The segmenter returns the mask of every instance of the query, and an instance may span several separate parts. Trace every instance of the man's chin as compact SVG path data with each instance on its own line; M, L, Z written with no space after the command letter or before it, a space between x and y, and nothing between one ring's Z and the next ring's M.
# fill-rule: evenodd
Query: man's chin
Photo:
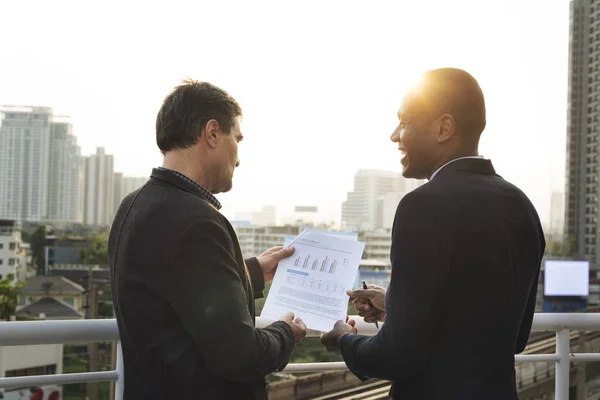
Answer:
M223 193L229 192L232 188L233 186L232 182L229 182L228 184L224 186L223 190L220 191Z
M403 177L406 178L414 178L413 174L411 173L413 172L409 167L405 166L403 166L402 173L401 171Z
M409 167L404 167L402 171L402 175L404 178L411 179L425 179L421 176L424 174L419 174L418 172L414 171Z

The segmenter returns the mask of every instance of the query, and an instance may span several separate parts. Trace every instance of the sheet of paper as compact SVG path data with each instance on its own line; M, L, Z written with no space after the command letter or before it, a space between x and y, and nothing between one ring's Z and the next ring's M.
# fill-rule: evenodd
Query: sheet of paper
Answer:
M324 234L328 236L335 237L342 239L357 241L358 239L358 234L354 232L347 232L325 231L324 232L313 230L308 230L304 229L298 236L286 235L285 241L283 245L284 249L288 247L297 241L300 237L309 232L316 233L320 233Z
M343 239L323 233L306 232L294 242L295 253L290 257L280 262L260 317L277 320L284 314L291 311L305 322L308 328L323 331L330 331L337 320L345 320L349 298L345 291L352 288L364 249L364 243L352 240L352 235L348 235Z

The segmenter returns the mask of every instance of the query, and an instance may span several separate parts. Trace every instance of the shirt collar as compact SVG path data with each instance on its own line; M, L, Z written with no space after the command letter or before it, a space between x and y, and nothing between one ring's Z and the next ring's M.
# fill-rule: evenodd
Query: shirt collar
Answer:
M195 186L200 192L204 200L205 200L211 205L218 210L222 208L221 204L215 196L202 186L196 182L184 175L179 172L166 168L162 167L158 167L159 170L168 172L179 178L184 180L189 183Z
M439 171L452 162L464 159L483 159L484 157L480 155L476 156L469 156L457 158L450 161L446 163L439 168L430 176L429 181L431 181L439 172Z

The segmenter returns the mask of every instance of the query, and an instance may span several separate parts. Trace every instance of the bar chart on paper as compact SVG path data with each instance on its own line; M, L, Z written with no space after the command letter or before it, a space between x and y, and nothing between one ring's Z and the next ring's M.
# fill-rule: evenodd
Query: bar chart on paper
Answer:
M316 271L330 274L334 274L338 268L340 263L337 258L331 258L326 255L323 259L319 259L319 257L309 253L304 255L295 255L293 266L305 270ZM348 258L341 258L341 266L348 266Z
M280 261L271 287L263 308L261 315L269 319L274 319L286 312L291 311L297 316L303 319L309 328L325 331L330 329L336 321L344 318L347 310L348 297L345 290L351 288L358 270L358 266L364 249L364 243L316 233L307 233L294 241L295 252L292 256Z

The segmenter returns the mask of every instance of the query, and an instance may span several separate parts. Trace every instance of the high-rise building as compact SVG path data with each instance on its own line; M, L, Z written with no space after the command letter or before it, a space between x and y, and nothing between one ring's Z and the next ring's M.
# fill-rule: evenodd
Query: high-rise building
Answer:
M567 122L567 145L565 203L565 239L576 257L589 260L593 269L600 269L598 250L600 245L599 226L599 191L598 176L600 139L600 3L589 0L573 0L570 4L569 54Z
M363 254L363 259L367 259L376 260L383 263L387 266L391 266L390 256L391 250L391 230L379 229L381 230L369 231L364 231L359 233L358 240L364 242L365 246Z
M110 226L114 215L114 163L112 155L107 155L104 148L98 147L95 154L86 158L85 175L85 193L84 222L87 225L104 226Z
M126 177L121 173L115 172L114 175L114 214L117 211L122 201L127 195L141 187L147 182L149 178L143 177Z
M300 233L301 228L297 226L260 226L244 223L240 224L233 222L232 224L236 232L242 253L246 257L252 257L260 254L270 248L276 246L280 246L284 244L287 235L295 236Z
M553 191L551 194L549 227L548 232L551 236L552 240L557 241L562 241L564 232L564 194L559 191Z
M24 277L27 268L27 264L22 247L23 243L21 237L21 233L16 225L16 221L12 220L0 220L0 281L8 279L12 282L17 282L19 278Z
M83 222L82 202L83 192L81 184L83 180L83 170L81 161L80 150L75 137L72 133L72 125L66 118L54 117L50 128L50 144L48 194L48 220L52 222L58 222L79 223Z
M395 210L395 206L390 206L391 202L397 202L407 193L422 183L422 181L412 182L403 177L399 172L376 170L359 170L356 174L354 180L354 190L348 193L347 199L342 206L342 229L349 231L369 231L378 228L387 228L391 227L390 207Z
M47 217L47 205L50 132L52 109L44 107L14 106L7 106L0 109L2 120L0 128L0 218L13 219L20 223L25 221L30 222L41 221Z

